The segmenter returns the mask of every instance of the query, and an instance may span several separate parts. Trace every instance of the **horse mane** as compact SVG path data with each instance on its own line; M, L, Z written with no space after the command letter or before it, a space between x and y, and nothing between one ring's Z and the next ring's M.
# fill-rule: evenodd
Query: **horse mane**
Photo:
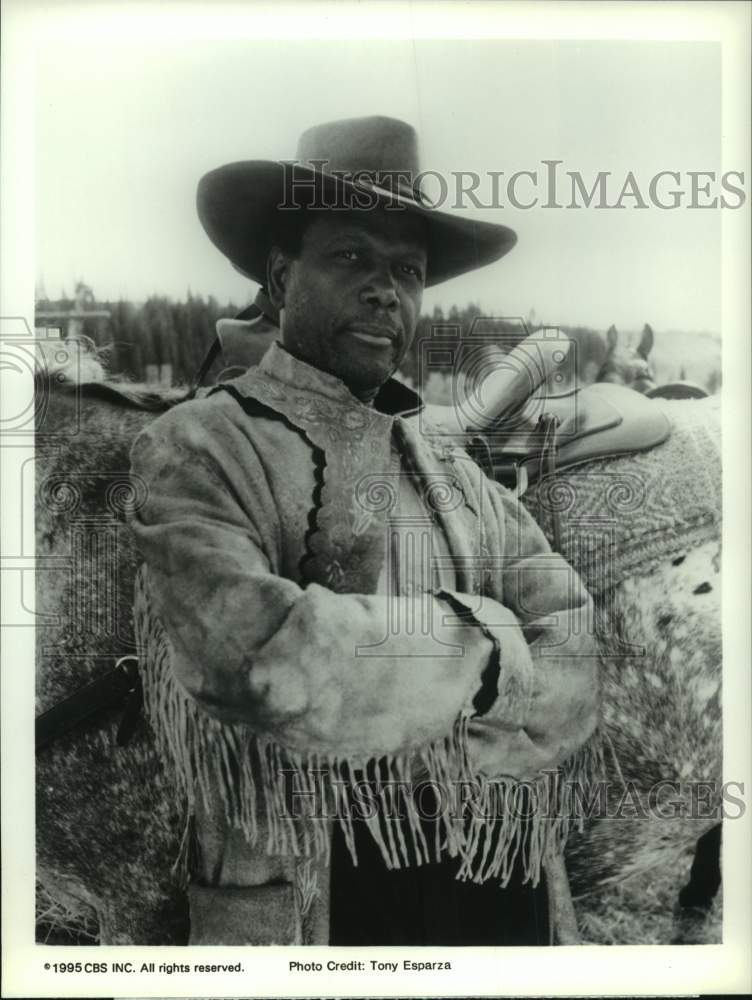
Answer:
M134 382L125 377L108 373L105 359L106 349L98 348L88 337L57 341L54 346L49 343L39 342L42 363L35 373L35 389L75 396L80 398L105 401L117 405L148 412L161 413L190 398L194 393L187 387L155 387L142 382Z
M143 383L133 383L119 379L105 379L101 381L90 381L78 383L51 381L54 391L76 396L89 400L97 400L148 412L161 413L190 398L192 394L188 388L183 387L156 389ZM50 380L44 377L37 379L37 387L40 383L48 384Z

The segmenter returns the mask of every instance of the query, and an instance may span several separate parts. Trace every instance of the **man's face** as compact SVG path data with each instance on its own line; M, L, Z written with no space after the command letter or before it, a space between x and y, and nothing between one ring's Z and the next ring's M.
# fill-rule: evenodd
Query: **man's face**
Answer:
M368 400L399 366L413 339L420 310L426 270L426 252L423 220L405 211L390 210L342 212L334 211L314 215L304 234L299 255L293 259L275 248L270 256L269 279L270 294L284 310L282 321L282 344L297 357L340 378L357 396Z

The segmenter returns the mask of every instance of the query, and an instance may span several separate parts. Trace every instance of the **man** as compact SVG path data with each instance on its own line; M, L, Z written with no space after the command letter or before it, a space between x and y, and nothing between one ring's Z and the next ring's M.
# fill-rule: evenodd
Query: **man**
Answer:
M264 286L281 319L280 337L257 366L203 399L183 404L155 422L133 446L133 470L147 485L149 497L132 522L148 571L148 591L164 630L155 678L146 682L153 720L176 762L194 807L201 860L191 888L191 940L196 943L480 944L549 942L541 866L562 818L545 814L546 770L562 765L576 775L598 714L597 660L586 622L590 600L576 575L551 549L521 506L424 420L420 399L392 378L414 337L424 287L500 258L516 240L507 228L460 219L428 208L411 185L418 172L416 136L409 126L390 118L364 118L315 127L302 136L294 169L266 161L231 164L206 175L198 190L199 217L211 238L237 268Z

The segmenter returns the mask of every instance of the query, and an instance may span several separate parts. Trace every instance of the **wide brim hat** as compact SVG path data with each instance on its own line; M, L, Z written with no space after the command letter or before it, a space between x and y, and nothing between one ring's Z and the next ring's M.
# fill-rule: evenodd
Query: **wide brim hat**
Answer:
M417 134L409 124L388 117L375 116L330 122L310 128L301 136L294 161L249 160L230 163L209 172L198 183L197 207L200 220L211 241L241 273L262 285L266 283L266 264L273 237L290 212L346 209L364 211L379 206L394 212L407 211L424 218L427 243L426 287L431 286L489 264L503 257L516 244L516 233L506 226L467 218L432 207L420 188L425 176L420 171Z

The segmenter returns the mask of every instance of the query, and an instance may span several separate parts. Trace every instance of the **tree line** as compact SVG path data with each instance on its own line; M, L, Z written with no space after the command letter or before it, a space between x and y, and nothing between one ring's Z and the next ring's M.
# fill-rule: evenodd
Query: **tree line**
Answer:
M189 293L183 302L161 295L152 295L143 302L96 300L88 286L78 284L74 298L40 299L36 302L37 313L61 313L61 319L45 322L60 325L65 330L65 314L76 312L78 331L92 341L101 352L108 371L138 381L145 381L154 368L170 365L173 384L190 383L213 341L217 319L235 316L239 310L235 303L221 304L212 295L207 298ZM416 384L422 384L430 372L450 373L456 360L439 349L444 345L492 340L498 336L507 347L539 327L533 321L523 326L521 322L483 317L478 306L471 303L462 308L454 306L445 313L440 307L420 317L415 338L400 370ZM597 331L584 327L564 328L579 343L576 353L577 375L590 382L594 376L593 369L600 367L606 352L604 340ZM85 318L86 309L108 312L109 316Z
M184 301L176 301L166 296L153 295L140 304L125 300L107 301L87 299L85 286L78 285L75 298L41 299L36 302L36 314L48 312L64 314L73 311L84 317L87 310L81 306L85 300L91 310L106 311L110 316L77 319L78 332L92 341L101 352L103 362L110 373L138 381L146 381L153 367L171 366L172 382L178 384L189 382L199 367L214 337L216 322L221 318L235 315L238 310L233 303L222 305L212 295L208 299L189 293ZM63 314L59 320L37 321L37 325L60 325L65 333L67 319Z
M41 297L36 304L37 313L75 314L77 330L97 345L108 372L137 381L150 381L167 371L173 385L192 382L213 340L217 321L221 318L236 316L239 309L234 303L222 304L211 295L207 298L189 293L182 302L163 295L152 295L143 302L98 300L89 286L80 281L72 299L64 296L56 300ZM461 308L453 305L447 312L438 307L419 319L415 337L400 370L417 388L423 388L430 377L448 375L456 370L457 352L487 342L500 342L505 350L542 327L532 312L524 321L484 316L478 304L470 303ZM565 374L583 384L593 382L607 354L606 340L601 332L586 326L562 326L561 330L575 342L575 349L570 352ZM712 392L720 383L720 371L709 372L706 381L713 381ZM37 325L60 325L65 330L67 319L39 321ZM109 315L87 318L86 312L104 311Z

